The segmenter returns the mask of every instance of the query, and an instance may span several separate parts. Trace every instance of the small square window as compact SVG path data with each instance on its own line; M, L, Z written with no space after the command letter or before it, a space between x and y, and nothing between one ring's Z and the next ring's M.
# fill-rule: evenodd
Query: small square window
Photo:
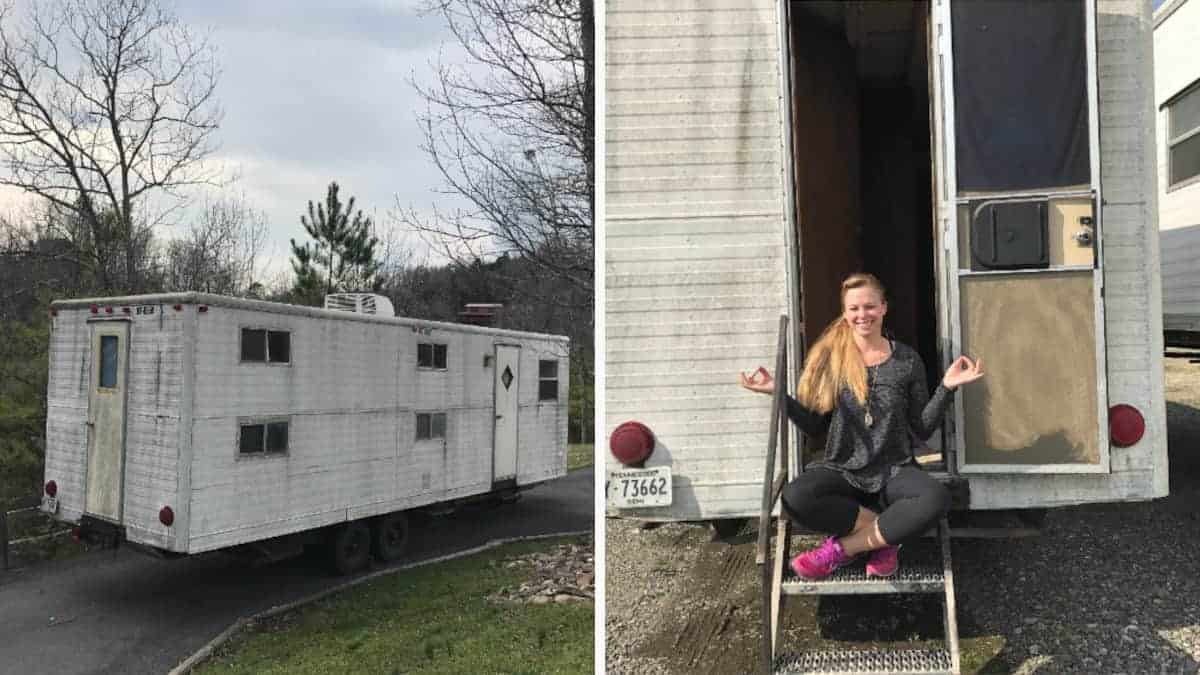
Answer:
M244 362L265 362L267 351L266 331L261 329L251 329L243 328L241 332L241 360Z
M446 436L446 413L416 413L416 439L421 440L444 439Z
M285 420L262 422L240 423L238 444L240 454L282 454L288 451L289 421Z
M447 345L443 344L421 343L418 346L418 367L425 368L442 369L446 369L447 365Z
M278 363L290 363L290 333L282 331L269 331L267 336L268 346L268 358L269 362Z
M119 356L119 338L114 335L101 335L100 340L100 358L99 387L113 389L117 388L117 372Z
M538 401L557 400L559 396L558 379L558 362L555 360L539 360L539 388Z
M244 454L261 453L264 451L264 440L265 428L263 424L252 424L248 425L241 425L239 436L239 451Z

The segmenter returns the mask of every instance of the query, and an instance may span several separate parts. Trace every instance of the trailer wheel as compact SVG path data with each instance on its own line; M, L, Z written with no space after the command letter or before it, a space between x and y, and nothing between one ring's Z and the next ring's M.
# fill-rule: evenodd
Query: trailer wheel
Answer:
M403 513L392 513L380 517L375 520L372 527L372 550L376 558L383 562L389 562L399 559L403 554L407 546L409 538L409 525L407 515Z
M335 572L342 575L351 574L364 568L369 563L371 538L369 529L366 524L360 521L354 521L337 526L334 530L330 543L331 564Z

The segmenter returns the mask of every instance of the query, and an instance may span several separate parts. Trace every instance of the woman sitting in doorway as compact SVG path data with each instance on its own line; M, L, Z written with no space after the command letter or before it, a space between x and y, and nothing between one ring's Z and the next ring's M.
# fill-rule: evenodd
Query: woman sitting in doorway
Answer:
M824 457L783 488L783 509L792 520L809 529L831 534L818 548L799 554L789 563L796 575L809 580L821 579L859 555L870 552L865 572L873 576L891 576L897 570L899 546L919 536L943 517L949 507L949 490L918 467L913 456L912 437L927 439L940 422L951 401L954 389L983 377L982 363L960 355L929 397L922 360L913 348L882 336L882 323L888 307L881 281L869 274L854 274L841 283L842 315L829 325L808 352L796 397L787 396L787 414L794 423L811 436L827 435ZM772 376L760 366L752 375L740 374L742 387L771 395L776 387ZM883 510L879 514L864 505L876 498Z

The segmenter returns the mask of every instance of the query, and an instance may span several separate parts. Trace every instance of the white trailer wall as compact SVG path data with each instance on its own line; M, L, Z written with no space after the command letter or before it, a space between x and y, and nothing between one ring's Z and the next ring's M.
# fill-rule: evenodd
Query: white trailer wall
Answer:
M474 332L343 318L268 312L213 306L198 321L192 452L189 553L208 550L347 520L488 492L492 487L493 401L493 366L483 364L498 342L521 345L519 392L518 485L541 481L564 474L568 359L566 342L525 338L515 339ZM288 454L247 457L238 453L238 420L288 418ZM287 331L291 334L291 364L240 363L239 341L242 327ZM538 358L558 360L561 376L558 401L538 402ZM446 413L446 439L416 440L416 413ZM423 341L447 345L446 370L417 368L417 345Z
M760 364L773 367L779 314L788 313L785 206L781 112L780 25L776 0L609 0L606 4L606 260L606 402L605 437L623 421L637 420L653 430L658 444L646 467L669 464L676 450L687 457L674 465L674 506L645 512L646 517L702 518L753 514L760 500L769 406L737 386L737 371Z
M127 389L123 502L123 523L132 539L164 548L175 548L177 532L160 524L158 517L159 507L177 504L181 398L184 390L185 316L157 303L153 314L131 315ZM49 353L46 476L53 476L59 487L59 513L64 519L77 520L83 512L84 480L87 462L87 430L91 361L91 333L88 320L94 316L87 308L62 310L53 320Z

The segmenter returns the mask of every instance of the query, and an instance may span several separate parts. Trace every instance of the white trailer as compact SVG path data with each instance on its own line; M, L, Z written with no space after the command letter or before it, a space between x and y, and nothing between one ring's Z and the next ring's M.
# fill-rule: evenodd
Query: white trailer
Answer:
M368 547L384 560L399 556L407 534L406 511L491 494L503 496L565 474L568 385L568 339L564 337L394 317L386 298L348 296L326 304L352 310L321 309L195 293L179 293L52 302L43 509L93 535L167 554L190 554L242 546L271 549L332 537L335 567L344 572L366 564Z
M1171 345L1200 346L1200 240L1200 60L1195 57L1195 41L1200 32L1200 3L1193 0L1171 0L1160 5L1154 12L1154 70L1159 186L1159 222L1162 256L1163 320L1166 342Z
M761 510L770 405L736 385L738 371L774 363L777 318L791 317L790 356L838 314L838 282L860 269L880 276L890 292L888 323L897 338L919 350L932 382L960 352L983 358L988 375L960 393L932 445L940 474L967 484L970 510L1033 509L1083 503L1149 500L1168 492L1155 164L1151 11L1146 0L1076 0L1072 2L790 2L786 0L607 0L602 53L605 110L603 139L606 371L603 422L609 448L609 512L650 520L703 520L754 516ZM793 356L788 381L797 383L800 365Z

